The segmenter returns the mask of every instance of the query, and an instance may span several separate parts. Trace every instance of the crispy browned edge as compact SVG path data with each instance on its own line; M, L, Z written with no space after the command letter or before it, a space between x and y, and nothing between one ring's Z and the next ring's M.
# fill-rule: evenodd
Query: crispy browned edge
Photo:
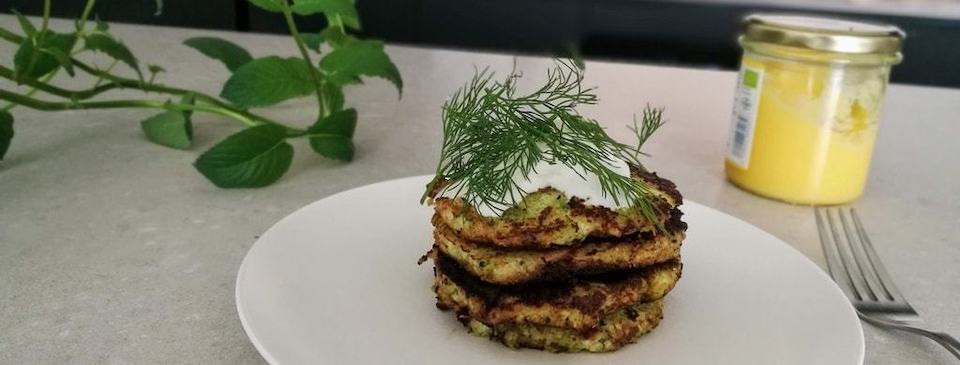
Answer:
M634 242L640 244L651 239L662 232L648 231L642 231L620 236L593 235L588 237L582 241L568 245L563 245L545 246L535 243L527 245L523 244L519 244L508 246L502 246L488 241L474 240L458 235L462 239L466 240L474 244L495 248L505 251L518 250L533 250L546 251L560 249L572 248L578 245L590 243L611 242L615 243L626 242ZM674 233L688 230L688 225L682 220L683 212L677 207L671 207L666 210L666 219L662 222L665 233ZM445 224L443 220L436 212L431 218L431 224L436 228L442 228L454 232L459 233Z
M518 275L516 280L499 282L485 278L478 272L479 268L472 268L468 262L460 262L466 269L483 280L496 284L509 285L547 281L569 278L577 275L592 274L597 274L619 270L633 269L638 267L655 264L673 259L677 255L672 255L670 259L659 260L628 265L597 263L587 266L575 264L572 258L576 251L586 244L617 245L634 245L641 246L651 244L657 237L651 232L645 232L618 239L602 238L590 238L576 245L540 250L503 249L499 247L495 248L503 252L518 251L536 251L543 252L545 256L552 256L561 257L561 259L549 261L538 270L522 275ZM671 235L671 240L682 240L682 232L686 230L687 226L680 218L682 213L675 208L672 216L665 226L667 233ZM434 218L435 232L435 240L441 239L436 235L444 234L455 235L454 231L445 226L442 221ZM443 250L435 244L427 256ZM683 242L676 242L677 250ZM551 255L558 252L565 254ZM492 261L489 265L496 265ZM463 240L462 236L456 238ZM475 243L471 244L484 245Z
M455 260L440 252L434 259L435 264L434 275L443 275L466 292L469 298L478 299L483 305L482 312L489 313L496 309L505 309L521 305L536 306L550 304L558 308L574 309L588 317L598 320L611 312L638 301L647 302L660 299L647 296L647 280L652 272L665 269L675 270L677 277L674 284L682 277L682 265L678 259L638 269L575 277L551 282L515 285L497 285L481 281L462 268ZM616 307L603 309L607 295L615 295L629 290L638 292L635 299ZM569 301L577 285L602 284L609 290L607 294L596 292L589 296L581 296ZM437 307L442 310L456 310L460 316L463 308L449 308L441 303L438 296ZM475 319L488 325L498 325L484 316ZM586 333L596 328L596 322L593 326L577 329Z
M541 213L536 224L531 225L527 220L509 222L510 230L502 234L496 235L476 235L468 237L471 241L487 243L506 248L521 248L525 249L548 248L564 243L544 241L541 235L564 227L558 227L556 222L546 222L547 214ZM568 203L571 215L585 218L601 223L601 227L590 232L587 236L612 238L626 236L654 229L645 219L627 220L622 224L617 224L618 213L610 208L583 204L584 200L572 196ZM631 165L631 175L652 184L655 189L663 192L674 200L673 205L661 199L653 206L659 211L661 216L673 214L676 207L682 204L682 196L672 181L660 177L654 172L647 172ZM437 210L443 207L481 221L491 219L481 215L471 206L460 199L436 198L436 195L446 183L442 181L433 185L430 196L434 199L434 204ZM669 220L669 216L665 216L664 220ZM549 208L543 212L549 212ZM552 188L540 189L547 190Z
M615 351L628 344L637 342L638 338L656 329L659 325L663 318L663 304L662 300L657 300L652 310L646 312L644 317L640 319L640 314L631 309L628 309L627 317L634 323L626 326L619 326L618 329L624 332L619 336L613 337L612 346L604 349L603 352L610 352ZM542 350L553 352L570 352L570 349L560 348L547 348L543 343L534 341L527 338L519 337L517 340L520 347ZM490 338L506 345L508 345L507 341L504 337L504 331L496 326ZM458 320L467 327L469 319L469 317L458 316ZM643 324L637 322L642 320Z

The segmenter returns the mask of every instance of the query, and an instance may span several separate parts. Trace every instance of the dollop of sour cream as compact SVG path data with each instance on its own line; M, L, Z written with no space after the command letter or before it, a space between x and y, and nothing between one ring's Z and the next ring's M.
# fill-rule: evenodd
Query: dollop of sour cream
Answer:
M562 192L568 197L577 197L584 200L587 205L601 206L613 209L627 208L631 203L621 198L619 203L610 195L604 193L599 177L578 165L571 167L559 162L553 163L545 161L539 161L529 175L525 177L519 174L513 178L518 188L515 195L520 197L520 192L532 193L544 188L551 187ZM626 161L618 158L612 158L607 167L621 176L630 177L630 168ZM483 205L476 208L481 215L489 217L498 217L501 213L490 207ZM440 196L452 198L456 197L456 192L448 190L443 192ZM462 191L467 191L470 186L466 186Z

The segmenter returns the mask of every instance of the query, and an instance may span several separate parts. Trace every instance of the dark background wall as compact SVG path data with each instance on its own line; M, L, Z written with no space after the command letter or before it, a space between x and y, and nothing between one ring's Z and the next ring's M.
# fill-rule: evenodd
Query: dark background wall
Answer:
M145 24L168 25L202 28L240 30L243 24L237 16L238 10L247 6L245 1L223 0L163 0L162 12L157 16L157 0L99 0L92 12L105 20L110 21ZM0 12L9 12L13 9L25 14L36 15L41 14L42 0L0 0ZM74 18L80 15L86 0L53 0L51 12L54 17Z
M738 65L740 52L736 42L740 21L746 14L757 12L787 12L825 15L896 24L909 34L904 50L905 60L893 73L893 82L954 87L960 87L960 21L943 18L881 14L862 14L839 11L798 10L765 5L751 6L740 3L650 0L357 0L365 35L384 39L391 42L458 48L485 49L530 53L558 52L576 46L584 56L652 63L733 69ZM162 13L155 16L156 0L99 0L95 11L101 18L111 21L245 31L285 33L287 29L279 16L265 12L247 4L245 0L165 0ZM40 0L0 0L0 12L15 9L28 14L39 14ZM56 0L53 12L55 16L72 17L80 13L84 0ZM301 27L309 31L323 27L322 17L300 18Z

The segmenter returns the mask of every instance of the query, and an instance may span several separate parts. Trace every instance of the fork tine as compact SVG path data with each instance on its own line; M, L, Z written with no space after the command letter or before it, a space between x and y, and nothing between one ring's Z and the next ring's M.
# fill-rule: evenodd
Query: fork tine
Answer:
M856 298L857 295L850 277L846 274L844 265L840 259L838 248L836 243L828 232L827 223L823 217L827 214L824 208L814 206L814 212L822 249L826 260L828 272L833 279L844 292L851 298Z
M840 220L840 213L838 209L828 209L825 214L835 243L836 243L840 260L843 264L844 270L848 277L856 294L855 299L860 301L871 300L875 300L869 291L859 267L853 258L852 248L851 247L852 243L847 240L845 235L841 235L842 226ZM835 211L831 215L831 210Z
M889 298L894 301L906 303L905 298L899 292L876 252L869 237L866 232L858 215L852 207L850 211L853 222L867 257L871 263L875 273L881 286Z
M821 211L821 207L814 206L815 220L817 227L821 246L827 266L828 274L835 280L837 279L835 275L837 269L835 261L836 257L835 257L832 249L832 242L828 242L828 237L825 230Z
M880 280L875 273L873 261L865 254L861 237L856 230L850 223L851 219L848 219L849 212L852 208L846 210L842 208L838 208L837 212L843 232L849 244L850 253L858 274L863 280L865 290L869 296L867 299L875 301L886 300L893 300L887 296L882 286L879 282Z

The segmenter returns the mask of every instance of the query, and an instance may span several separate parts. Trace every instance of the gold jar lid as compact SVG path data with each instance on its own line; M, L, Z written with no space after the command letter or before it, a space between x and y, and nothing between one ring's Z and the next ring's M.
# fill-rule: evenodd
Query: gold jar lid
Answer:
M822 51L849 54L895 54L900 51L905 36L904 32L895 26L860 22L838 19L801 16L755 14L744 18L744 40Z

